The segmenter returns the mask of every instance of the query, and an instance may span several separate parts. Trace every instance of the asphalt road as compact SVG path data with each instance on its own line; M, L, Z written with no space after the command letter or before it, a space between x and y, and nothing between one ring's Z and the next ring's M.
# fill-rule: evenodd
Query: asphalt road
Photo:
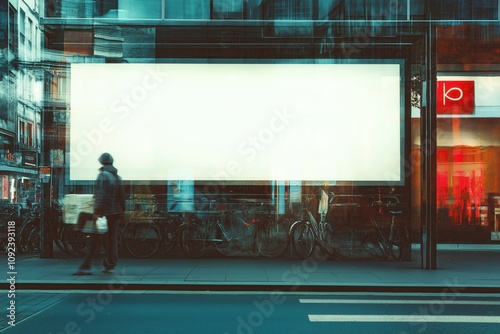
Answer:
M126 292L101 291L56 293L42 292L18 292L15 298L14 327L2 321L1 333L91 334L108 333L190 333L246 334L261 333L396 333L400 334L413 333L489 333L500 334L500 296L462 294L458 291L445 294L337 294L313 293L309 294L273 293L230 293ZM2 307L6 314L3 318L8 320L13 313Z

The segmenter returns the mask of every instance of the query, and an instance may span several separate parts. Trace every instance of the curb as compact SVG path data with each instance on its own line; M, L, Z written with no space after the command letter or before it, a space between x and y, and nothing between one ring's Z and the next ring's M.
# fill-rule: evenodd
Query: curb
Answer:
M395 286L346 285L277 285L269 284L265 285L253 284L166 284L128 283L122 284L118 282L111 283L17 283L16 288L18 291L23 290L58 290L62 291L67 290L86 290L95 291L99 290L122 291L190 291L197 292L201 291L205 292L209 291L220 292L283 292L319 292L334 293L343 292L347 293L358 292L397 293L437 293L444 294L451 293L455 295L458 293L463 294L481 293L500 294L500 286L407 286L403 285ZM5 283L0 283L0 289L8 289L9 285Z

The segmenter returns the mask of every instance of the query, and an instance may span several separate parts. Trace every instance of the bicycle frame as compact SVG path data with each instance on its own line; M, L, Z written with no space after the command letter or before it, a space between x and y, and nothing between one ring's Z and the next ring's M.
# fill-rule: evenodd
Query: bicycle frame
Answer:
M296 253L303 258L309 256L312 252L314 245L319 245L321 249L329 255L334 254L333 239L333 232L331 227L325 219L325 215L322 214L319 223L308 209L303 213L303 217L307 217L309 219L303 219L292 224L289 234Z
M406 229L401 223L400 221L396 220L396 216L401 214L401 211L390 211L391 217L391 223L390 223L388 235L384 234L383 229L376 220L372 218L370 221L373 226L373 230L366 236L364 241L367 252L375 257L386 258L390 255L397 260L401 259L402 255L402 247L408 237ZM368 238L369 235L373 239Z
M182 233L181 244L186 254L191 257L198 258L202 256L208 243L214 246L218 253L225 256L229 256L234 254L238 251L237 242L242 235L241 230L245 224L234 230L228 230L228 227L232 227L233 221L227 222L232 225L226 226L227 216L231 211L203 212L198 211L198 217L184 227ZM244 220L235 216L238 224Z
M250 241L249 250L251 256L256 257L260 255L268 257L274 257L281 256L287 249L289 241L289 236L281 223L277 219L273 219L273 214L269 212L255 211L257 212L249 212L252 216L252 223L255 228L252 234L252 237Z

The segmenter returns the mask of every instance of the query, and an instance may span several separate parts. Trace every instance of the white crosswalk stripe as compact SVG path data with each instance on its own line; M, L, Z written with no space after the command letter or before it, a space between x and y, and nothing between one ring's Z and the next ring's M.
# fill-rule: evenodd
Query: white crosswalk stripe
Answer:
M387 299L383 300L367 299L299 299L299 302L303 304L423 304L458 305L495 305L500 306L500 301L478 300L445 300L441 299L423 300L401 300Z
M378 322L387 322L430 323L481 323L500 324L500 316L482 315L445 315L411 314L405 315L395 314L308 314L309 322ZM302 298L298 300L302 304L331 304L335 305L352 304L360 305L364 304L391 305L432 305L436 304L443 305L470 305L493 306L500 306L500 301L475 299L463 300L429 299L318 299L314 299Z
M500 323L500 316L481 316L459 315L347 315L325 314L312 314L314 315L308 315L310 322L403 322L416 323L425 322L430 323L430 322L453 323Z

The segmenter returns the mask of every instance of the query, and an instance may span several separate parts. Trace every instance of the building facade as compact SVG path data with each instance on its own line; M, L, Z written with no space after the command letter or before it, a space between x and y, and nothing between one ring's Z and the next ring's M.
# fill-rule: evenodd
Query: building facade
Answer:
M43 200L50 202L71 193L90 193L98 150L111 150L126 179L128 216L154 217L155 212L196 212L206 201L237 210L253 203L271 205L274 217L285 222L287 230L306 208L320 220L316 202L322 188L329 197L327 220L340 233L338 242L351 250L356 247L349 226L365 226L371 211L388 219L390 211L400 210L412 244L419 244L432 268L437 243L497 244L499 237L500 191L499 162L500 103L498 1L449 0L445 1L404 0L191 0L187 1L66 0L10 1L8 7L0 7L7 34L0 35L4 55L2 83L10 79L9 92L15 91L18 98L3 98L8 106L2 128L5 187L22 192L18 181L36 171L34 190L48 184ZM22 153L25 162L36 155L36 165L19 167L15 175L7 172ZM17 203L21 196L3 191L3 197Z
M40 201L40 190L38 184L38 158L41 152L41 113L42 75L40 70L42 49L41 45L41 31L38 22L40 16L39 7L34 1L4 2L0 5L1 57L1 118L0 132L2 140L0 164L1 184L1 196L4 203L18 204L24 206L30 202Z

